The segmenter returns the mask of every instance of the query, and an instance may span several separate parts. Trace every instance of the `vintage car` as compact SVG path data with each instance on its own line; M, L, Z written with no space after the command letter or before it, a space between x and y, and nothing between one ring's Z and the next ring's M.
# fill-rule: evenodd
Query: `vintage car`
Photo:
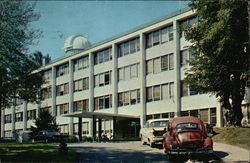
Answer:
M168 125L169 119L152 119L147 121L145 127L140 130L140 136L142 144L148 144L152 147L156 146L154 145L157 144L161 144L162 142L164 132L165 133L167 125Z
M41 130L43 131L39 131L37 135L34 138L35 141L43 141L47 143L50 142L59 142L63 139L67 139L68 137L68 135L62 135L59 133L55 131L51 130Z
M211 137L211 133L207 133L207 130L203 122L203 121L198 118L194 117L178 117L170 120L167 128L167 132L163 135L163 148L165 153L168 154L169 158L175 155L176 154L212 154L213 152L213 142Z

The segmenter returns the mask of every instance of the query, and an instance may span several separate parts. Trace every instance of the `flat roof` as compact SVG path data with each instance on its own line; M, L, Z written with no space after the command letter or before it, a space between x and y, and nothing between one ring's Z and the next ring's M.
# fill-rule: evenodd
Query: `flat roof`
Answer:
M71 113L63 115L61 116L66 117L76 117L89 118L93 118L94 115L96 118L109 119L113 119L113 117L122 118L130 118L137 119L141 117L139 116L132 115L118 114L111 113L95 112L88 112L82 111L84 112L79 112Z
M110 38L104 40L96 43L94 44L90 47L81 52L80 53L84 53L83 52L91 49L106 43L114 40L127 35L135 32L142 29L155 24L165 20L181 14L191 10L190 6L176 11L160 18L152 21L148 23L142 25L134 28L130 30L114 36ZM53 60L48 64L44 66L47 66L56 62L67 58L75 55L80 54L78 53L71 55L65 55L56 59Z

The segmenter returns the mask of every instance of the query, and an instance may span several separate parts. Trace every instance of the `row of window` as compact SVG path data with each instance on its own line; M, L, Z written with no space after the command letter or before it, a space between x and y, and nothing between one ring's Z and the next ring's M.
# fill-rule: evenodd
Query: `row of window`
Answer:
M140 103L140 89L134 89L136 90L125 91L127 92L122 92L118 93L118 106L134 105L135 104Z
M89 77L85 78L74 81L74 92L76 92L89 89L89 78L87 78Z
M148 102L161 100L173 98L174 96L174 83L172 82L170 83L169 83L158 85L153 86L149 87L146 88L146 101Z
M108 72L101 73L94 76L95 87L100 87L111 84L111 75L112 71L106 71Z
M181 97L186 96L190 96L199 94L198 93L197 91L196 93L196 91L191 88L193 87L190 87L190 86L186 84L182 81L181 84Z
M146 74L151 74L151 73L155 74L165 71L169 70L173 70L174 68L173 54L169 54L167 55L166 55L159 57L148 60L147 59L146 66Z
M28 110L27 113L27 120L32 120L36 118L36 110ZM23 121L23 112L17 112L19 113L15 113L15 122L19 122ZM4 119L4 123L10 123L12 122L12 118L11 114L7 114L9 115L5 115Z
M129 80L133 78L137 78L138 77L139 63L135 63L137 64L133 64L128 66L122 67L118 69L118 81Z
M42 94L42 99L47 99L52 97L52 90L51 86L45 88L42 88L41 92Z
M147 34L146 37L146 48L149 48L157 45L162 44L166 42L174 40L173 39L173 25L166 27L159 30L157 30Z
M139 51L140 49L140 40L139 38L135 38L135 39L130 40L122 43L118 45L118 57L122 57L128 55Z
M146 115L146 120L153 119L170 118L169 119L174 117L175 113L174 115L174 112L170 112L166 113L154 114Z
M94 65L100 64L106 62L110 61L111 59L112 61L112 54L111 56L112 50L112 48L109 48L98 52L94 54Z

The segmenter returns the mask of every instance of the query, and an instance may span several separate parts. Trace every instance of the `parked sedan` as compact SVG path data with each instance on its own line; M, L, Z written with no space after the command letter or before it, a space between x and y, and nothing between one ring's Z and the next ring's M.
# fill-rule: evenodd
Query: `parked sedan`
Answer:
M147 121L145 127L140 130L140 135L141 141L144 146L144 144L148 144L151 146L149 147L154 147L156 143L157 144L161 144L162 142L164 132L165 133L167 125L168 125L169 119L152 119Z
M177 117L179 118L174 118L170 120L167 128L167 132L164 134L163 139L163 144L164 152L170 157L176 154L212 154L213 152L213 142L211 136L213 136L209 133L208 133L203 121L198 118L192 117Z
M61 139L65 139L68 138L68 135L62 135L59 133L55 131L51 130L41 130L43 131L39 131L37 135L35 137L35 141L43 141L47 143L48 142L60 142Z

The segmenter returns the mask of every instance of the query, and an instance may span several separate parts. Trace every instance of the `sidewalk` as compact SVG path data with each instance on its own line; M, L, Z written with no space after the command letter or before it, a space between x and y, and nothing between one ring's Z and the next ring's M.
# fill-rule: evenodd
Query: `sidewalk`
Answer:
M221 158L225 163L230 162L242 162L246 163L250 162L250 151L247 150L236 146L229 145L227 144L214 142L214 154Z

